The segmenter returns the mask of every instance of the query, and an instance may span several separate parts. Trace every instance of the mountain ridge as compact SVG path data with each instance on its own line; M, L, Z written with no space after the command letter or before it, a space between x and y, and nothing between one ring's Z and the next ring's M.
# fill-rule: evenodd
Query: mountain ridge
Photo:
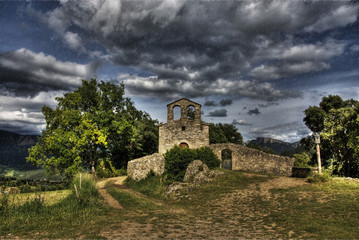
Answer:
M276 153L280 154L285 152L293 150L299 147L300 146L300 142L298 141L299 142L290 143L275 139L271 138L261 137L257 137L257 139L253 140L252 140L248 143L251 145L258 145L262 148L267 147L273 149Z
M34 135L23 135L3 130L0 130L0 165L19 168L23 169L36 168L30 163L26 162L26 158L28 155L28 149L36 144L40 136Z

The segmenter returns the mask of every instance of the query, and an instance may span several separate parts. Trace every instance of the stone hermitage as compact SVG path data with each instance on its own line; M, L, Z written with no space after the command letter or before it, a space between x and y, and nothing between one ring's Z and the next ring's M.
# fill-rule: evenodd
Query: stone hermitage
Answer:
M159 124L159 152L151 155L129 161L127 170L128 176L136 180L140 180L146 177L152 169L156 174L161 175L164 171L164 159L163 154L176 145L182 148L198 148L207 146L212 149L217 156L222 162L221 167L231 170L244 170L254 172L265 173L288 176L292 175L292 170L295 159L266 153L261 151L245 147L241 145L229 143L219 144L209 144L209 125L201 120L201 105L185 98L182 98L167 105L167 123ZM230 160L222 158L224 151L229 151L231 156ZM174 109L178 107L180 111L179 118L175 119Z

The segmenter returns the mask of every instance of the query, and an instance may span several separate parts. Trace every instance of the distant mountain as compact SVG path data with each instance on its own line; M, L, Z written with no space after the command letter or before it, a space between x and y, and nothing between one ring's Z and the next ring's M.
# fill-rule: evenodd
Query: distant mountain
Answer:
M270 138L259 137L255 140L252 140L248 143L252 145L257 145L261 147L262 148L267 147L273 149L276 153L280 154L286 152L291 151L299 147L300 145L300 143L299 142L291 143L286 142Z
M0 130L0 165L8 166L23 169L27 169L36 168L31 163L27 163L25 158L28 156L28 148L34 146L38 140L39 136L31 135L21 135L16 133Z

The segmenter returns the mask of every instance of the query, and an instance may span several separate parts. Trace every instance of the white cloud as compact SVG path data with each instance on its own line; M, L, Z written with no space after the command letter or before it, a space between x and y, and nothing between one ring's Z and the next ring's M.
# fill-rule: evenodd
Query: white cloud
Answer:
M357 44L355 44L351 46L350 49L352 51L359 51L359 45Z
M50 55L46 55L42 52L36 53L24 48L14 51L6 53L0 55L0 66L3 68L15 71L28 75L26 79L22 79L21 81L26 81L30 83L36 83L59 88L65 88L78 86L81 84L81 80L89 78L94 75L98 67L97 63L83 64L79 64L72 62L63 62Z
M346 44L343 42L335 41L331 39L328 39L324 42L318 42L314 44L303 44L293 45L293 40L289 40L272 47L264 49L259 49L260 54L257 55L255 60L260 61L267 60L268 62L252 69L249 73L249 75L257 79L277 79L285 77L290 77L306 73L322 71L330 68L329 61L334 57L343 54Z
M233 120L232 124L234 125L247 126L252 126L252 124L242 119L238 120Z
M41 130L43 130L45 126L45 119L41 111L42 107L46 105L50 107L55 107L57 104L55 97L62 96L63 91L51 91L47 92L39 92L36 96L32 97L22 97L4 96L0 95L0 129L16 129L22 133L39 134Z
M85 51L84 47L83 47L81 42L81 38L77 33L73 33L69 31L67 31L64 35L64 40L67 45L72 49L78 51L83 52Z
M314 24L309 26L305 28L305 31L314 31L321 32L338 27L343 27L351 23L354 23L357 19L358 12L359 8L357 5L347 4L349 5L344 5L340 6L332 11L328 14L318 19Z
M206 82L196 81L170 80L159 79L155 76L145 77L141 77L134 75L125 74L118 77L118 80L124 82L126 89L130 94L140 96L151 96L155 95L161 98L173 99L181 96L198 97L213 95L239 96L265 100L274 100L292 97L299 97L300 93L287 92L276 89L272 84L264 82L260 82L245 80L229 80L219 79L210 83Z

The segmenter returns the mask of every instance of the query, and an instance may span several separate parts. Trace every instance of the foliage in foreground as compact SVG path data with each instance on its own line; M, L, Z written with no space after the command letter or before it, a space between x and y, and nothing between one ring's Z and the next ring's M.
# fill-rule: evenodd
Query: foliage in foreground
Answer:
M79 176L76 177L72 185L76 184L78 189L79 197L78 199L74 190L68 197L53 205L45 205L46 198L39 194L35 198L29 199L19 206L13 203L14 199L12 195L1 194L0 198L0 233L9 232L20 234L30 234L34 231L43 231L47 232L48 236L62 237L61 232L62 230L65 235L69 234L68 230L77 226L82 227L87 223L92 224L92 218L103 211L100 202L101 199L95 186L95 181L91 175L83 174L82 176L81 189L79 186Z
M165 159L165 174L168 181L183 181L184 176L188 165L195 160L201 160L205 164L211 169L215 168L220 166L220 161L210 148L206 147L195 149L191 149L185 148L181 149L177 146L175 146L164 154Z
M124 85L116 85L109 82L98 82L93 78L91 81L83 81L82 86L71 92L65 93L63 97L56 98L58 104L55 109L45 106L41 109L46 121L46 127L36 145L29 150L29 156L27 160L39 166L43 165L50 174L61 172L70 178L76 173L84 169L93 171L106 167L111 170L111 166L118 169L127 167L127 162L132 159L157 152L158 132L156 121L152 120L148 114L136 109L129 98L124 97Z

